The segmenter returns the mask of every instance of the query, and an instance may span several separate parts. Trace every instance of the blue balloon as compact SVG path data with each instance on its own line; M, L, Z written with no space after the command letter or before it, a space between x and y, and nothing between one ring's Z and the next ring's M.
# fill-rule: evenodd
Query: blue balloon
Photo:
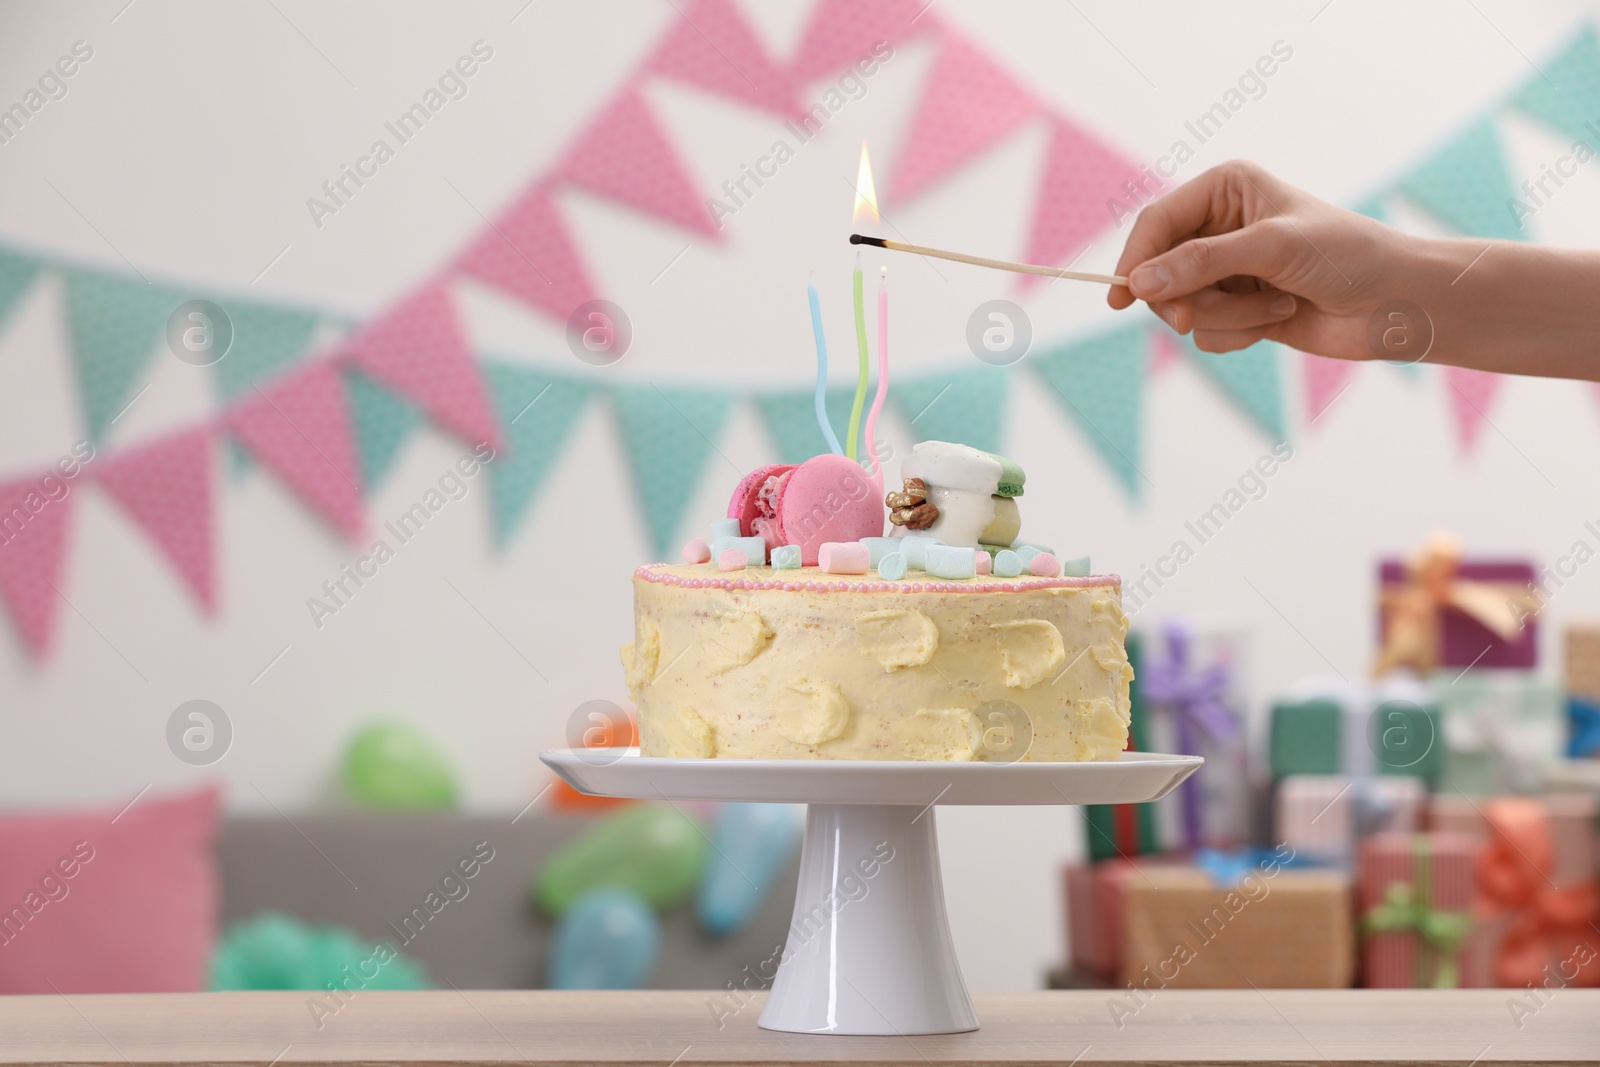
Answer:
M663 935L656 913L636 892L614 887L603 887L587 892L572 904L554 928L548 956L547 987L554 989L580 990L599 989L624 990L641 988L656 967Z
M794 807L788 805L731 803L722 805L713 820L713 848L708 855L700 883L696 909L700 923L713 934L731 934L745 927L756 915L799 845L801 822Z

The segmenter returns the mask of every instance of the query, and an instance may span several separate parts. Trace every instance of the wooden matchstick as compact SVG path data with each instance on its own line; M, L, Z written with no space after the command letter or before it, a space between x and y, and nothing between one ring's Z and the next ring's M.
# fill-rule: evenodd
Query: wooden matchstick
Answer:
M852 233L849 239L851 244L862 244L996 269L1070 280L1092 282L1110 285L1127 285L1127 277L1087 272L1074 271L1061 268L993 259Z

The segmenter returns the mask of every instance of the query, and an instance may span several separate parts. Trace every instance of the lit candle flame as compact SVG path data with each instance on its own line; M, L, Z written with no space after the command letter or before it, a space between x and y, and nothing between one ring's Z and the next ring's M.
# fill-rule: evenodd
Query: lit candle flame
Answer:
M856 225L867 219L874 223L880 221L873 179L866 142L862 142L858 174L855 185L856 197L851 224Z

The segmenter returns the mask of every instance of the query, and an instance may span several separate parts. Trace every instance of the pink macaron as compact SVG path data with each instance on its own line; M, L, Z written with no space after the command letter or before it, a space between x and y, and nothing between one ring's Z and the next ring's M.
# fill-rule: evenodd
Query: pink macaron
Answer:
M800 546L803 566L817 566L820 547L827 542L851 542L883 534L886 510L869 477L855 461L832 453L816 456L797 466L776 465L760 468L741 480L730 501L728 517L739 519L743 536L763 536L770 546L793 544Z

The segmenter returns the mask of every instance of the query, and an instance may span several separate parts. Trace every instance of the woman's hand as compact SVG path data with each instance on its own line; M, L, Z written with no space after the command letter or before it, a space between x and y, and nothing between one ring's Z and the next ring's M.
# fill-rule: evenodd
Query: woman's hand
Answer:
M1149 205L1139 214L1116 269L1130 284L1111 288L1107 302L1119 311L1141 298L1178 333L1193 333L1195 346L1207 352L1228 352L1268 338L1319 355L1356 360L1376 358L1367 341L1368 320L1390 294L1386 290L1411 239L1366 217L1329 205L1283 182L1251 162L1230 162L1205 172Z

